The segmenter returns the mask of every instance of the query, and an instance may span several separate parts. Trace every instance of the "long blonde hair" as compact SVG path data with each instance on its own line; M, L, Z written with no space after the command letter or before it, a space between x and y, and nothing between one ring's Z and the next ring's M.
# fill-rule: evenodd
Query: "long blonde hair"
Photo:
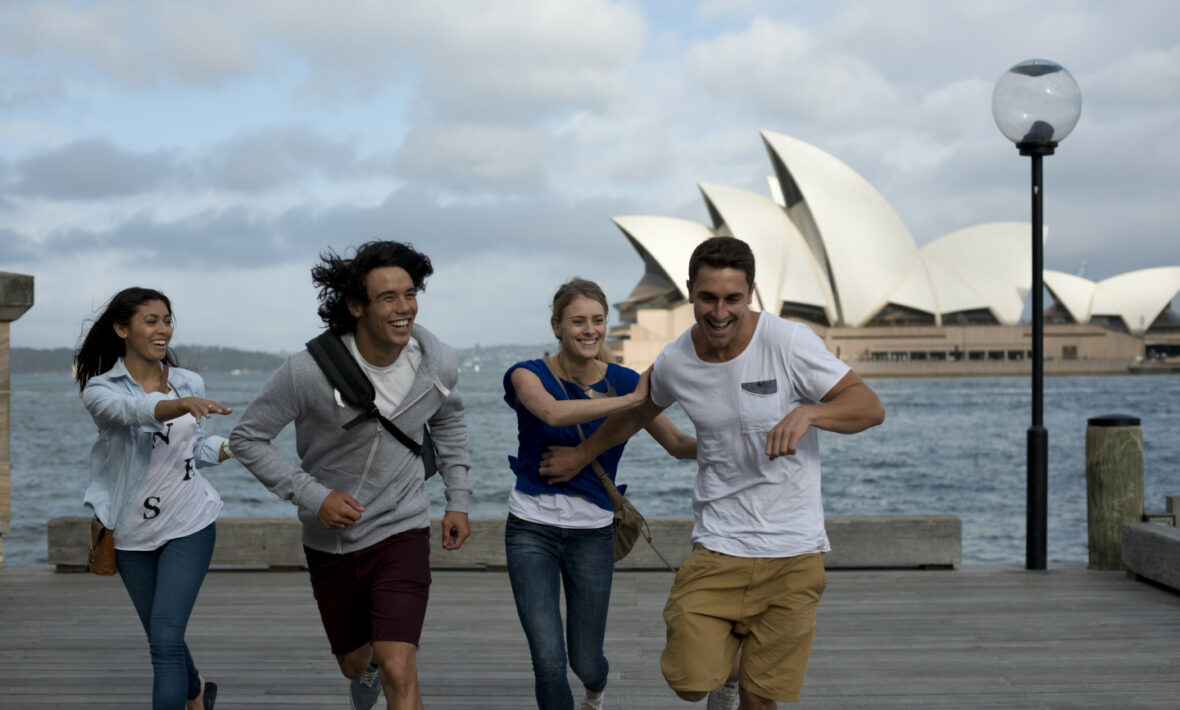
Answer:
M561 321L565 309L578 297L585 297L597 301L603 308L605 315L609 315L609 307L604 293L596 283L579 277L574 277L559 287L553 298L551 306L551 324L556 331ZM595 358L608 364L615 362L615 357L606 344L605 336L600 344ZM557 335L558 341L561 336Z

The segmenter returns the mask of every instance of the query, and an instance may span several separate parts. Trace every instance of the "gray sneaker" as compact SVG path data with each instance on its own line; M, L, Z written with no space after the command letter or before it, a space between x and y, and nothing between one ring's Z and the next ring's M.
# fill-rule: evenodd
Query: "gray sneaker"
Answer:
M732 684L725 684L709 692L707 702L707 710L738 710L740 700L737 682Z
M351 679L349 691L350 709L355 710L372 710L375 706L382 693L382 689L379 679L379 671L375 665L370 665L362 674L359 679Z

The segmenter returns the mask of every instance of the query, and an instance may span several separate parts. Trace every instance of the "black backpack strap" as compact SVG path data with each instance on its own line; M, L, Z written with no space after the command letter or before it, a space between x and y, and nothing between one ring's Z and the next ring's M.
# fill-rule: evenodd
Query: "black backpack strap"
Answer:
M321 369L330 383L340 394L344 402L367 413L375 404L375 391L373 385L340 338L330 331L326 331L306 343L306 347Z
M380 414L375 403L375 388L341 339L330 330L326 330L318 336L307 342L306 347L330 383L340 394L342 400L363 413L344 425L344 429L350 429L364 419L377 419L385 429L416 456L422 457L422 446L399 429L392 421Z
M384 428L416 456L421 457L423 453L422 446L407 435L390 420L379 413L376 413L376 417Z

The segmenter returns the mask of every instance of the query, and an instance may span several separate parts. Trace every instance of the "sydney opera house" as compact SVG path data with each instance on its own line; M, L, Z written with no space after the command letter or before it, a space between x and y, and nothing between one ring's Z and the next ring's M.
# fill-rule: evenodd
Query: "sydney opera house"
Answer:
M766 131L761 133L773 169L767 196L719 184L699 183L711 225L660 216L621 216L613 220L643 259L646 272L619 309L621 323L611 330L611 347L627 366L641 368L652 362L663 346L694 322L685 289L689 255L700 241L714 235L731 235L749 243L758 264L752 308L809 324L836 354L862 374L1016 374L1030 370L1031 326L1020 323L1032 282L1030 224L1002 222L966 227L918 247L902 220L873 186L837 158L793 137ZM1169 305L1180 290L1180 266L1141 269L1096 282L1072 274L1046 270L1043 277L1053 303L1045 312L1045 373L1141 372L1180 355L1180 318Z

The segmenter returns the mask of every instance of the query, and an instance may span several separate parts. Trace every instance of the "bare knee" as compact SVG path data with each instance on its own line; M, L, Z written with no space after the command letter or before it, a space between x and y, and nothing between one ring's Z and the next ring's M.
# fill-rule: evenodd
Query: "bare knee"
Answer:
M415 679L417 675L416 666L413 657L396 657L392 658L384 658L378 663L383 676L399 686L404 685L408 680Z
M336 657L341 670L344 676L350 679L358 679L370 664L373 658L373 651L371 645L367 644L345 655L339 655Z
M691 702L699 702L707 697L707 692L689 692L675 691L677 696L682 699Z
M375 653L382 676L385 680L400 688L416 686L417 677L416 658L417 647L412 644L392 642L378 642L375 649Z
M742 710L774 710L778 707L776 701L755 694L743 688L744 689L740 689L741 706Z

